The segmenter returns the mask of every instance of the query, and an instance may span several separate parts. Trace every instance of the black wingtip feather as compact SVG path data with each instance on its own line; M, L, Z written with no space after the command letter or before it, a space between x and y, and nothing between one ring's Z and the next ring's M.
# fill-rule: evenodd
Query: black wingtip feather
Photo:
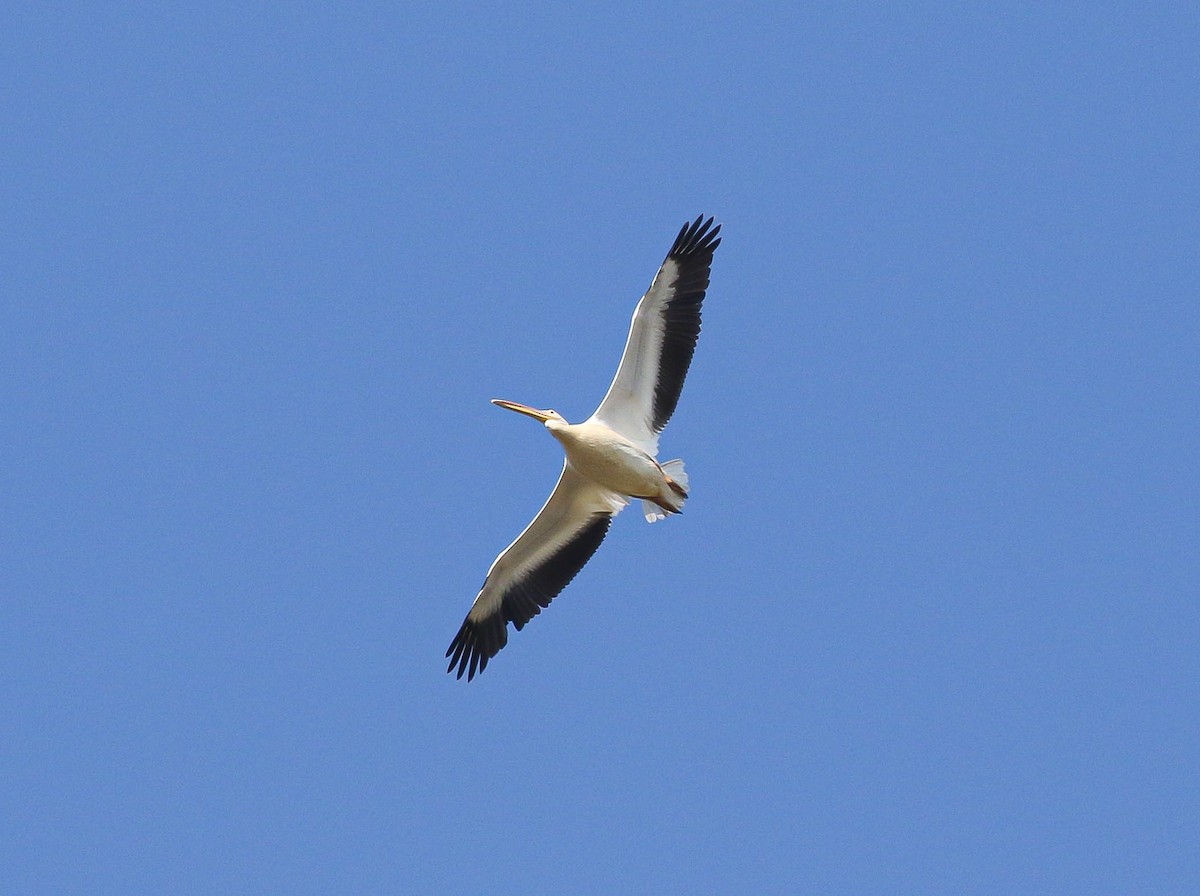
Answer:
M461 679L465 673L469 682L478 673L485 669L489 660L507 643L507 633L504 620L497 615L478 622L473 621L468 617L463 623L445 654L450 660L447 670L448 674L456 672L456 678Z
M721 228L720 223L713 227L714 219L711 215L706 221L702 214L692 222L683 225L671 249L666 258L677 260L693 256L709 256L710 261L713 252L720 243L719 235Z

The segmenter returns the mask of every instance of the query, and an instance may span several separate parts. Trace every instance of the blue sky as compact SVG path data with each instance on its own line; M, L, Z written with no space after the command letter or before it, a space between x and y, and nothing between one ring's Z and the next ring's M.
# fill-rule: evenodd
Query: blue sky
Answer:
M0 343L0 647L1 887L5 893L1187 893L1200 891L1200 812L1192 792L1200 755L1199 474L1200 15L1185 4L748 5L611 3L495 10L466 4L13 6L4 13ZM538 510L558 474L561 449L539 426L488 404L496 396L587 417L614 373L631 311L683 221L703 212L723 222L699 349L662 453L686 458L693 488L687 514L652 527L627 511L577 580L469 685L445 675L443 655L494 556Z

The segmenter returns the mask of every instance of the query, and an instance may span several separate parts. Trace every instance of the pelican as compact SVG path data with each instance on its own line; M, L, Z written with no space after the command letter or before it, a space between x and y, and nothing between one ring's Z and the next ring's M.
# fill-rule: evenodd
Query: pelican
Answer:
M445 655L450 659L447 671L472 680L508 642L508 622L518 631L552 601L578 573L600 546L614 517L633 499L640 499L646 520L651 523L683 510L688 482L681 460L657 463L658 438L675 410L701 327L701 307L709 282L713 254L720 242L720 226L701 216L683 225L651 285L636 306L624 351L611 386L593 415L582 423L570 424L558 412L493 398L492 404L537 419L565 448L564 466L552 494L527 528L493 561L480 591Z

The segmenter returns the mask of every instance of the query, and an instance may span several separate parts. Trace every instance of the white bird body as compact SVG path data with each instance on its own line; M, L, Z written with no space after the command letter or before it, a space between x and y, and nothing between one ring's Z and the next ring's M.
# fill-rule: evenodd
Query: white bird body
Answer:
M670 487L673 481L655 460L632 441L599 422L591 419L578 424L569 424L551 417L544 424L554 437L563 444L568 463L583 475L596 484L620 495L648 500L672 512L680 512L685 496Z
M564 447L566 458L556 487L533 521L494 561L479 593L445 656L450 658L449 670L471 680L507 642L509 621L519 630L553 600L580 570L602 542L614 517L633 499L641 499L646 519L652 522L681 511L687 496L688 479L681 460L657 463L658 438L675 409L700 331L700 313L720 228L702 216L683 226L649 289L635 309L624 352L611 386L594 414L584 422L571 425L557 412L493 398L494 404L538 419Z

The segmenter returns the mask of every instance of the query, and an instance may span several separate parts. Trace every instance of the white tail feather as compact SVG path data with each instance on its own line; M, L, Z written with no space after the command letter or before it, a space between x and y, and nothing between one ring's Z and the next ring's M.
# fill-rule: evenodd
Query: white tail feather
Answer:
M684 468L684 462L680 459L673 459L661 465L663 471L686 491L688 488L688 477Z
M652 523L666 518L667 514L663 509L651 501L643 499L641 503L646 521Z
M674 459L661 465L663 472L682 488L686 491L688 486L688 479L682 460ZM654 502L643 499L642 504L643 512L647 522L652 523L667 518L668 512ZM678 495L673 491L668 492L672 502L676 505L676 509L681 509L686 498Z

